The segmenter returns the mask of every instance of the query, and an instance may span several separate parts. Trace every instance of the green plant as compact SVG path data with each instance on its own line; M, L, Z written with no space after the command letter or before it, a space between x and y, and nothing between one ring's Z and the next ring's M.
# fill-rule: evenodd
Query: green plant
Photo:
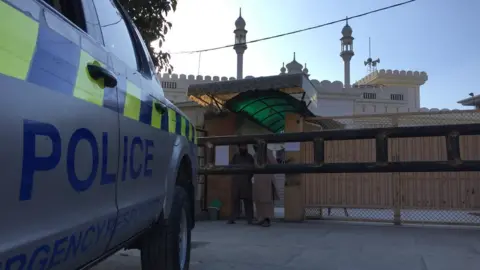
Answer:
M155 65L160 71L164 70L170 73L173 71L173 67L170 63L170 54L161 50L163 44L165 40L165 36L172 27L172 23L166 20L167 15L171 12L175 12L177 7L177 0L163 1L165 0L119 0L120 3L125 9L137 27L148 47L149 52ZM154 48L158 46L159 49Z

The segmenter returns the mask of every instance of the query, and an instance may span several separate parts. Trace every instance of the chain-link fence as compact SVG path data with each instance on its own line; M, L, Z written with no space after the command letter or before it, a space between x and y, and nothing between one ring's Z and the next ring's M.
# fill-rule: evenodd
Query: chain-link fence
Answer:
M307 218L322 219L390 222L399 223L427 223L480 225L480 172L446 172L444 173L399 173L365 174L320 174L305 177L306 205L305 213ZM366 115L335 117L318 117L305 119L306 130L354 129L390 127L426 126L480 123L480 111L439 111L431 112ZM444 138L424 138L392 139L389 148L389 160L394 161L409 161L446 160L446 152ZM326 162L366 162L374 159L375 145L372 141L365 140L356 144L346 141L327 142L325 146ZM461 136L460 143L463 160L480 160L480 136ZM310 164L312 156L306 155L306 162Z
M320 219L341 220L364 221L394 222L394 214L393 210L389 209L370 209L366 208L362 209L345 207L309 207L305 209L306 217L312 219Z
M469 225L480 225L480 213L474 209L469 211L455 210L440 210L418 209L401 209L399 217L399 223L435 224L446 224ZM305 210L305 214L308 219L318 219L329 220L352 221L379 222L393 223L397 222L396 221L393 209L379 209L357 208L341 207L337 208L319 207L307 207Z

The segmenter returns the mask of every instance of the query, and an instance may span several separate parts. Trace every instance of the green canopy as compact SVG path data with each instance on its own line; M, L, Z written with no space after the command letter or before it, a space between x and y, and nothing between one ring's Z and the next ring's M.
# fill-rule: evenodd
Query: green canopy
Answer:
M270 89L272 90L252 90L240 93L225 103L225 108L231 111L248 117L249 119L266 128L273 133L279 133L284 131L285 125L285 113L297 113L306 116L315 116L307 107L306 103L297 99L289 94L281 91Z

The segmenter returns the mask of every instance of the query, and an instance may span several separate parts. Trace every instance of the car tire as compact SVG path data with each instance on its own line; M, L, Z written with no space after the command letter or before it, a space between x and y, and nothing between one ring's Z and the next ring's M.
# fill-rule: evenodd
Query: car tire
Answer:
M177 186L175 189L174 199L168 220L155 225L144 239L141 250L141 260L142 270L188 270L190 262L191 236L191 230L188 219L190 216L190 210L188 197L186 191L181 187Z

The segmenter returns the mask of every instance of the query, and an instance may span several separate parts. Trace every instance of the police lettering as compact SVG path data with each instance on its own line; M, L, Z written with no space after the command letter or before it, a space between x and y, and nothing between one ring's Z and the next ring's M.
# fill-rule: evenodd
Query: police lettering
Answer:
M115 162L118 156L109 156L109 137L107 132L103 132L101 140L97 140L93 132L85 128L80 128L75 130L68 140L66 155L66 176L72 188L78 192L83 192L91 188L97 176L99 171L101 172L100 185L113 184L117 181L116 169L108 170L109 158ZM23 201L32 199L32 192L34 188L34 178L36 172L53 170L57 167L62 158L62 139L59 131L54 125L30 120L24 120L22 177L21 180L19 200ZM121 163L121 177L122 181L129 179L138 179L142 174L144 178L152 177L152 162L154 158L153 153L154 144L153 141L136 137L130 138L124 135L123 140L123 159ZM77 175L75 165L80 163L75 161L77 147L81 141L86 142L91 151L92 155L84 160L84 162L91 162L86 167L91 169L87 175L81 178ZM46 156L41 156L36 152L39 147L37 147L37 142L47 143L51 144L51 153ZM38 140L42 136L47 140Z

